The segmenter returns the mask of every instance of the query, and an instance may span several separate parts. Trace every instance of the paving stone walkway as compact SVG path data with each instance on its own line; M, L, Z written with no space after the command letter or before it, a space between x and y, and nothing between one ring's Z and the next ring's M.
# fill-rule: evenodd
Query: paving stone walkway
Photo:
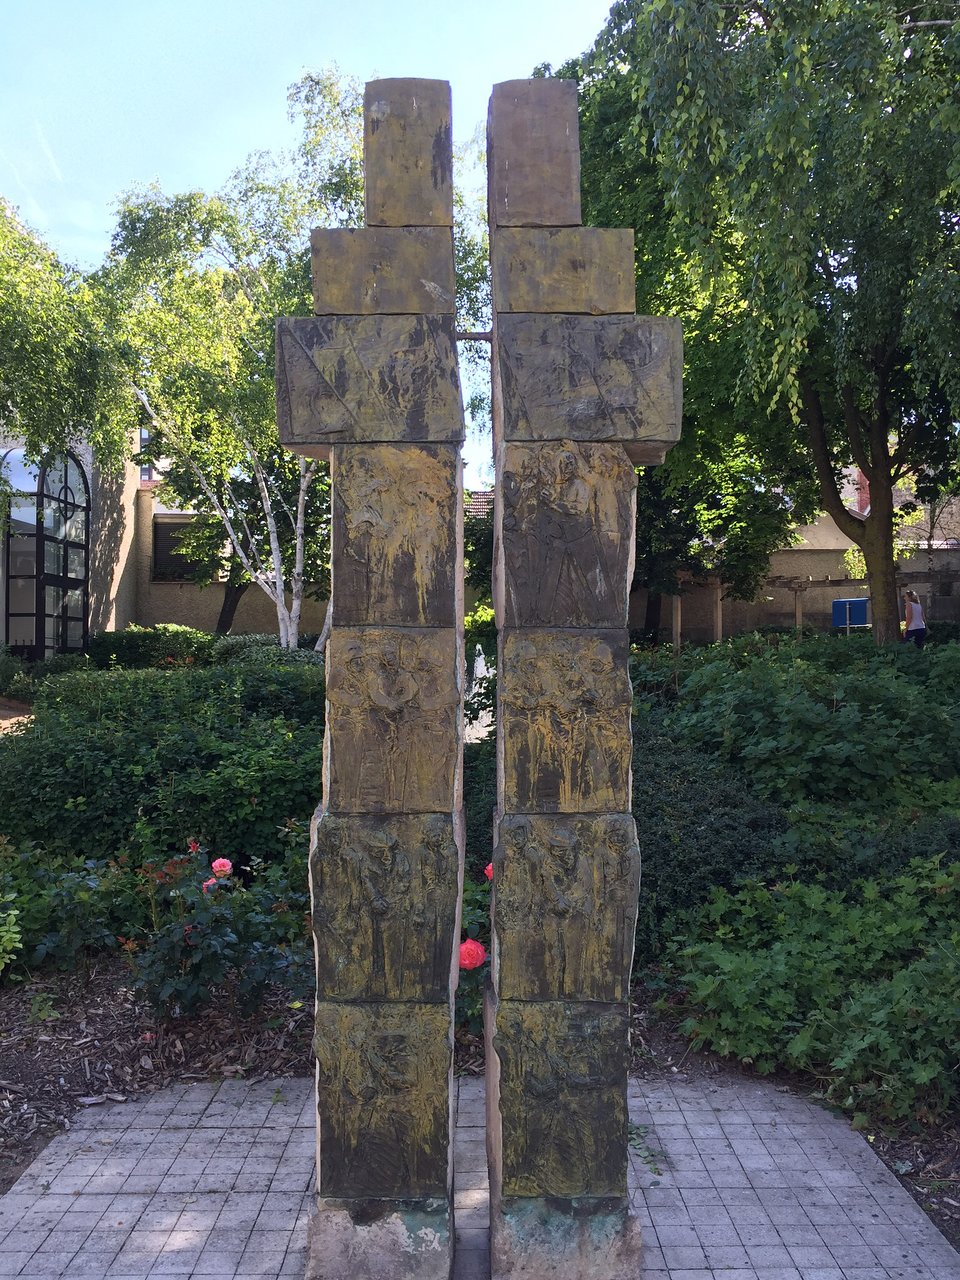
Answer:
M70 1132L54 1140L0 1202L0 1277L27 1280L188 1280L271 1280L303 1276L314 1153L313 1085L307 1078L247 1083L177 1085L134 1102L84 1111ZM637 1280L960 1280L960 1258L858 1134L844 1121L767 1083L630 1082L632 1133L630 1180L638 1214L645 1225L645 1252ZM489 1278L487 1189L484 1150L482 1081L462 1080L455 1149L458 1252L454 1280Z

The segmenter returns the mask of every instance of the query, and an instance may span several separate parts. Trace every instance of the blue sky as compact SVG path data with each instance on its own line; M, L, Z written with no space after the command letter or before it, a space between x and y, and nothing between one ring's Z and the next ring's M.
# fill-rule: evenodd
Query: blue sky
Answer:
M589 47L606 18L611 0L487 0L476 6L428 0L112 0L10 0L4 7L0 53L0 191L63 258L85 268L96 265L108 248L115 199L122 191L156 180L164 190L217 189L250 151L289 146L295 137L286 117L286 89L304 72L335 64L364 81L379 76L419 76L446 79L452 82L455 138L465 141L483 119L492 83L526 76L542 61L558 64Z

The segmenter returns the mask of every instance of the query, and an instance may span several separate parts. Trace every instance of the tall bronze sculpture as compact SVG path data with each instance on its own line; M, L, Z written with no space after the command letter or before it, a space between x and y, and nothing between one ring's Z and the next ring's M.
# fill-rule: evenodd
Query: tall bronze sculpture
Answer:
M330 458L332 485L332 629L327 652L327 716L322 804L315 818L310 867L317 973L318 1186L307 1273L311 1280L447 1279L453 1260L451 1137L452 1012L459 898L462 880L462 407L455 346L450 91L445 81L383 80L367 84L364 105L365 229L315 231L312 238L314 318L279 320L277 332L278 417L282 441L296 452Z
M636 463L659 463L679 435L682 349L678 322L635 316L633 232L581 227L576 86L572 81L541 79L495 85L488 116L488 178L493 295L493 411L496 479L494 596L499 633L497 842L494 853L493 980L487 1003L487 1137L491 1182L492 1280L521 1276L533 1280L635 1280L641 1238L627 1196L628 1001L640 864L631 804L631 752L627 609L634 554Z

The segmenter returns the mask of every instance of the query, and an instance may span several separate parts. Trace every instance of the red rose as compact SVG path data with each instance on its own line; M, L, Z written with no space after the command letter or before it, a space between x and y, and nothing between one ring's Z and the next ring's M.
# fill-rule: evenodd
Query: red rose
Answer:
M484 872L485 876L488 881L492 881L494 872L493 865L491 861L485 868Z
M484 963L487 957L486 948L478 940L468 939L460 944L459 961L459 968L466 970L470 970L478 968Z

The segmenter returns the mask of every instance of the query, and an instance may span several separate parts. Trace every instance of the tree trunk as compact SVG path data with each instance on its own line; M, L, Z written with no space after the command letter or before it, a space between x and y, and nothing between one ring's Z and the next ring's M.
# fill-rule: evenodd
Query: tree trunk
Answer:
M224 586L224 596L220 612L215 629L215 634L220 635L228 634L233 624L239 602L249 586L249 582L233 583L227 582Z
M643 631L645 636L654 644L659 643L659 635L661 623L663 595L648 589Z
M863 522L861 546L866 564L871 604L873 633L877 646L898 642L900 637L900 612L896 577L891 495L871 489L871 515Z

